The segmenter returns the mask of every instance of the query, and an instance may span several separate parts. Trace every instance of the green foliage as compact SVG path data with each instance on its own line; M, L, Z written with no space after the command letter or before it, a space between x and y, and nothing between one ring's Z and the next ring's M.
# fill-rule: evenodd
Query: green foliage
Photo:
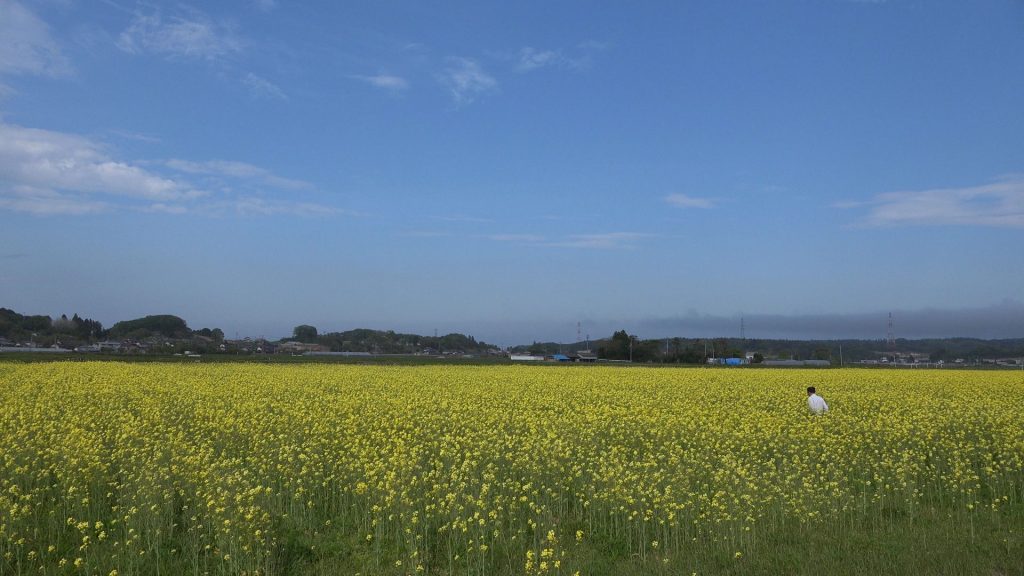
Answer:
M222 330L218 328L211 329L207 328L204 328L199 330L193 331L195 335L204 337L209 339L216 343L221 343L224 339L224 334Z
M71 319L64 315L54 322L49 316L26 316L5 308L0 308L0 337L16 342L34 341L40 344L51 344L59 339L63 342L88 342L103 338L105 334L101 322L81 317L75 313Z
M318 334L316 327L306 324L297 326L293 330L293 339L299 342L308 343L312 343L316 342Z
M129 338L138 339L156 336L162 336L168 338L187 338L193 333L182 318L172 315L152 315L128 321L122 321L113 325L109 332L110 338Z
M598 355L600 358L614 360L629 360L630 356L630 349L631 337L624 329L616 332L612 335L611 339L598 348Z
M462 353L483 354L496 348L471 336L455 333L437 337L397 333L393 331L382 331L362 328L341 332L334 332L320 335L314 341L328 347L331 351L346 352L364 352L376 354L411 354L429 351L436 353Z
M0 337L3 337L18 341L27 339L34 333L48 333L52 325L51 319L47 316L24 316L6 308L0 308Z

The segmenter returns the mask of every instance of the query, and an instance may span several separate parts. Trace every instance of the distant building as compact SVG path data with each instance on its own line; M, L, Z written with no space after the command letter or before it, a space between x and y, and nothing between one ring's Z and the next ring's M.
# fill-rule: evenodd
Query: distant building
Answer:
M282 353L294 353L299 354L309 352L329 352L328 348L322 345L313 343L305 343L293 341L283 342L277 346L277 352Z
M801 366L818 367L826 367L831 366L831 362L828 360L766 360L761 364L765 366L784 367L797 367Z
M707 361L708 364L718 365L733 366L739 366L749 363L745 358L733 357L729 358L708 358Z
M582 351L577 351L575 359L576 362L592 363L597 362L598 359L596 353L589 350L580 350Z
M96 344L99 348L99 352L119 352L123 351L132 346L130 342L111 341L103 341Z

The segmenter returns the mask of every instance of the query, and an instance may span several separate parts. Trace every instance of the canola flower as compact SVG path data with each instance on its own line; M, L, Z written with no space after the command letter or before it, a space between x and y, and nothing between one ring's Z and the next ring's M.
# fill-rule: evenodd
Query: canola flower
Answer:
M936 509L966 527L982 515L1018 527L1024 481L1024 380L1012 372L799 371L566 367L180 365L100 363L0 364L0 574L238 574L272 576L318 566L322 573L403 574L587 574L583 550L593 542L613 543L637 562L680 563L701 547L720 546L735 563L747 561L747 549L779 527L838 525L853 517L880 523ZM832 409L823 417L808 416L802 390L810 384L824 391Z

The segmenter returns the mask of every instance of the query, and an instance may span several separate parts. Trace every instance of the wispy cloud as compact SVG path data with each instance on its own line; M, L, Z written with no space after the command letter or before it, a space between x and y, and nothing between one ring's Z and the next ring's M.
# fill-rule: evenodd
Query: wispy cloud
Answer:
M407 89L409 85L406 79L398 76L387 74L379 74L371 76L357 75L352 75L351 78L368 84L374 87L394 91L401 91Z
M535 247L566 248L609 250L634 248L640 240L653 236L645 233L627 232L612 232L610 233L586 234L569 235L564 237L552 238L534 234L498 234L487 236L491 240Z
M213 206L214 209L222 209L235 212L239 215L247 216L256 215L268 216L275 215L289 215L310 217L331 215L345 213L343 210L311 202L283 202L254 197L242 197Z
M239 216L244 217L286 215L304 217L317 217L349 213L337 208L309 202L285 202L250 196L239 196L190 205L157 203L141 208L141 212L181 215L193 213L205 216L216 217Z
M93 214L108 211L112 206L107 202L93 199L89 196L72 193L63 193L56 190L23 185L13 185L0 181L0 209L43 216L62 215L78 215Z
M288 100L287 96L280 87L266 79L251 72L249 72L243 77L242 82L248 87L250 92L254 97L261 98L283 100Z
M132 211L170 214L322 216L349 213L333 207L292 198L278 199L266 196L263 189L270 188L298 191L313 188L312 184L304 181L280 177L265 169L248 163L218 160L202 161L171 160L159 162L133 162L113 157L106 147L83 136L23 127L0 122L0 209L39 215L87 215L101 212ZM161 173L161 168L174 170L178 173L170 176Z
M867 208L868 212L861 224L870 226L929 225L933 226L950 225L996 227L1024 227L1024 176L1010 176L985 185L959 188L941 188L916 191L903 191L880 194L865 202L850 202L836 203L835 207L848 209Z
M444 231L422 230L412 230L402 233L402 236L416 238L434 238L451 237L452 233Z
M496 234L488 236L488 239L501 242L532 244L540 244L545 242L545 237L540 235L530 234Z
M679 193L667 195L664 200L670 205L681 208L695 208L706 209L713 208L715 204L715 200L710 198L695 197Z
M448 66L440 76L440 80L449 90L457 105L465 105L471 103L483 94L495 90L498 84L494 77L485 72L478 62L472 59L460 57L453 57L448 59Z
M68 213L77 214L101 211L110 207L110 197L142 201L182 201L198 197L203 193L185 183L160 176L137 165L111 158L99 144L79 136L0 123L0 194L5 208L36 213Z
M530 46L523 47L511 59L515 64L516 72L526 73L545 68L557 68L578 70L588 68L591 64L595 54L606 49L607 45L597 42L587 41L568 49L540 49ZM509 59L506 55L503 59Z
M47 76L59 76L67 74L71 71L70 65L51 35L49 27L30 10L13 0L0 0L0 74L27 74Z
M639 240L651 237L651 234L628 232L613 232L611 233L572 235L565 240L548 243L548 245L555 247L598 249L616 249L633 248Z
M164 162L167 166L175 170L189 174L226 177L255 181L268 186L286 189L308 189L314 187L309 182L277 176L268 170L251 164L237 161L213 160L199 162L179 159L172 159Z
M451 214L449 215L431 216L432 219L446 222L475 223L489 223L493 222L493 219L461 214Z
M531 47L525 47L520 50L517 63L516 69L521 72L528 72L544 67L565 64L566 60L559 51L551 50L538 50Z
M147 134L115 129L113 130L109 130L109 133L124 139L148 143L160 143L162 140L158 137Z
M244 43L229 24L215 21L201 11L194 9L182 9L179 14L165 18L159 10L146 14L138 13L127 29L122 32L116 43L119 48L133 54L148 52L168 57L192 58L213 61L223 60L242 51Z
M253 0L253 5L257 10L268 13L276 9L278 5L276 0Z

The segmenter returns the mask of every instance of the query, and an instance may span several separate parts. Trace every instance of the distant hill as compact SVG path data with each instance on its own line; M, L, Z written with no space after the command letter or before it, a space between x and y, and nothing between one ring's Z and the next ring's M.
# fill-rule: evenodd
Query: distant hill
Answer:
M337 352L365 352L379 354L410 354L427 352L441 354L445 353L484 354L497 351L497 347L462 334L454 333L436 337L360 328L347 331L326 333L316 336L315 342Z
M143 338L155 336L162 336L168 338L187 338L193 333L182 318L172 315L150 315L137 319L117 322L110 328L109 335L113 339L124 338Z
M0 308L0 338L12 343L30 342L41 346L62 343L87 341L103 338L106 334L100 322L86 318L82 318L75 314L69 319L65 314L55 320L48 316L40 315L23 315L7 308Z
M223 340L223 333L219 328L194 330L190 329L182 318L172 315L151 315L136 319L117 322L109 329L104 329L100 322L74 314L70 319L65 314L58 318L41 315L23 315L7 308L0 308L0 338L12 345L55 346L69 348L97 343L106 340L173 340L181 343L183 348L210 349Z

